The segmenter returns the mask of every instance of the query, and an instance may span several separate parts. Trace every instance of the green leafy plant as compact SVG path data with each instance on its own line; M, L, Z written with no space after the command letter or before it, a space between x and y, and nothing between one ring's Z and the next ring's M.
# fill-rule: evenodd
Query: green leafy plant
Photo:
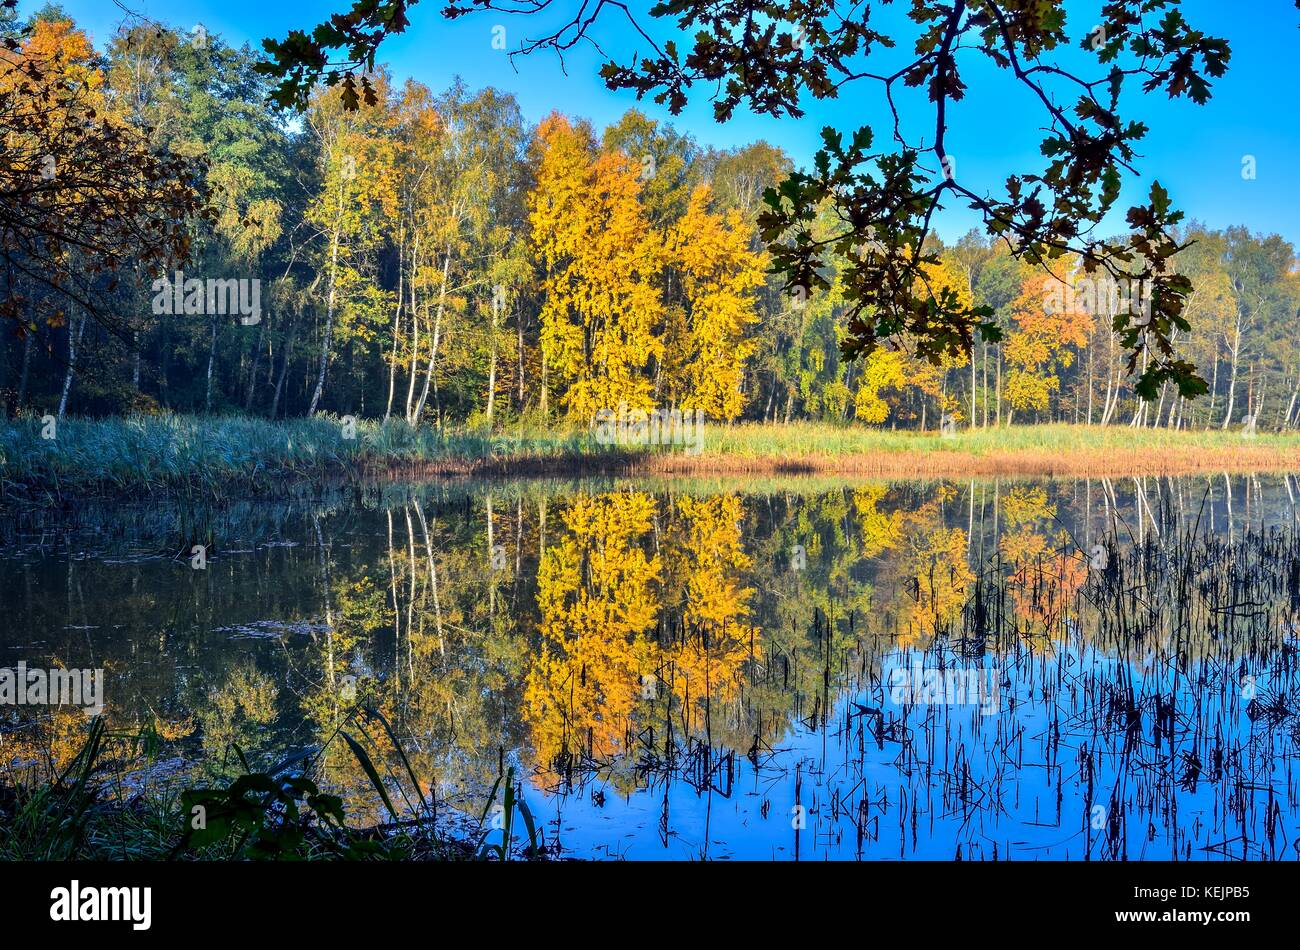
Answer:
M524 823L529 844L524 854L529 857L541 857L544 853L544 846L533 816L522 794L521 787L515 780L515 771L512 765L503 777L499 775L492 788L480 819L480 828L484 824L497 799L497 795L503 784L501 812L501 840L495 844L485 839L492 837L490 831L486 833L477 853L480 858L494 856L503 862L511 860L515 811L518 812Z
M475 845L461 847L437 839L429 809L414 771L389 721L377 710L366 707L363 712L380 723L410 781L413 794L401 793L416 815L404 821L378 768L362 743L341 727L313 754L295 759L265 771L254 771L238 746L234 750L244 771L225 787L189 789L180 796L186 827L172 855L215 856L227 859L299 860L303 859L402 860L431 854L435 856L511 860L514 816L518 811L528 834L527 858L542 858L546 852L532 815L522 797L512 768L494 783L479 823L481 829L504 783L502 841L488 844L485 834ZM349 826L342 797L323 791L310 775L335 737L341 738L358 763L391 818L390 824L361 828ZM355 714L348 719L364 731Z

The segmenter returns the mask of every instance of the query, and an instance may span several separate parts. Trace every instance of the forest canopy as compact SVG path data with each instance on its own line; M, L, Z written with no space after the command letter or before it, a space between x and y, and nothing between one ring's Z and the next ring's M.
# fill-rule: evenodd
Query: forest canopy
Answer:
M512 57L547 49L560 55L586 43L607 60L599 73L611 90L631 90L679 113L697 85L705 89L719 123L729 120L741 106L756 114L799 119L810 100L836 99L844 92L882 98L892 116L892 136L882 143L869 125L848 132L827 127L811 170L797 170L767 192L759 226L789 293L827 288L834 256L848 325L840 347L847 358L872 354L879 345L904 346L936 366L971 353L974 339L997 340L1001 332L988 307L930 283L932 223L944 200L960 201L980 214L986 235L1003 241L1018 260L1048 268L1066 258L1089 274L1141 286L1146 305L1111 314L1141 398L1154 400L1164 382L1173 382L1183 398L1203 394L1207 383L1174 349L1175 336L1190 329L1184 312L1192 287L1171 261L1182 248L1173 230L1183 217L1156 181L1145 204L1131 205L1124 214L1129 233L1107 238L1097 230L1120 197L1122 176L1136 172L1137 148L1149 128L1128 116L1125 87L1205 104L1232 57L1228 42L1195 29L1182 15L1179 0L1107 0L1086 28L1070 23L1065 0L872 0L850 3L820 0L775 4L759 0L663 0L642 16L624 3L594 0L564 6L549 0L448 0L442 15L452 19L481 12L526 16L542 33L517 45ZM303 105L319 81L340 88L347 108L378 101L368 75L384 37L406 30L412 0L354 0L352 8L305 32L265 41L277 102ZM1000 191L977 192L958 180L948 142L949 116L966 97L966 74L989 62L1041 108L1010 113L998 120L1043 129L1044 168L1010 169ZM649 49L623 64L604 50L602 38L617 26L630 29ZM905 87L925 88L928 109L901 108L896 99ZM905 26L878 28L888 7L905 8ZM882 66L881 57L897 48L911 52ZM827 209L835 216L835 228L817 227ZM1087 51L1082 63L1066 54L1072 46Z
M111 217L114 228L92 232L97 244L8 242L0 387L7 413L241 412L273 417L320 413L402 419L415 425L591 424L593 413L623 409L697 410L713 420L826 419L887 428L979 427L1052 420L1185 428L1295 425L1300 394L1295 251L1282 237L1176 221L1159 192L1170 286L1184 287L1169 344L1199 370L1207 394L1202 399L1173 377L1145 373L1159 353L1133 349L1133 327L1161 319L1157 275L1119 279L1065 247L1046 260L977 230L947 243L930 227L910 233L909 261L889 273L910 301L942 301L991 331L965 338L928 309L924 334L864 300L863 256L844 224L852 215L832 190L807 202L814 180L857 194L870 140L830 136L812 171L767 141L718 150L634 109L603 130L563 112L529 121L510 93L458 82L437 91L379 66L358 71L366 95L354 104L346 83L314 81L299 114L276 104L284 89L273 57L207 33L129 17L103 50L53 6L6 29L9 74L38 55L63 66L64 76L39 127L48 136L88 136L120 157L48 180L50 217L23 220L109 228L108 220L66 213L94 182L108 182L130 197L136 215ZM44 147L19 113L37 99L20 83L0 96L7 140L27 150L26 182L42 181ZM816 246L815 277L791 286L787 264ZM891 332L862 347L861 319ZM794 232L775 220L802 202ZM802 181L795 203L771 198ZM86 131L87 101L101 120L97 131Z

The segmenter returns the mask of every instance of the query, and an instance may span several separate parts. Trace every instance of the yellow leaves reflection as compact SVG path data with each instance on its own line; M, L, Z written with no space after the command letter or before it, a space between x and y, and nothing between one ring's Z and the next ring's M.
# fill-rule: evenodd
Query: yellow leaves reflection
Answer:
M751 589L742 579L751 565L741 546L741 504L737 496L719 496L701 500L681 496L672 510L662 514L651 496L636 491L577 497L563 515L563 536L543 552L537 579L542 646L527 675L523 707L539 765L559 771L575 759L607 760L626 750L629 737L667 713L688 727L713 703L734 693L755 632L747 621Z

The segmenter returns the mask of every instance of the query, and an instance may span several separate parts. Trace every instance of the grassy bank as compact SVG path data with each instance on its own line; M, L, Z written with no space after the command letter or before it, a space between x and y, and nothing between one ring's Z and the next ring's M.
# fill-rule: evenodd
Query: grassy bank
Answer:
M1185 474L1209 471L1293 471L1300 467L1300 433L1244 435L1239 430L1180 431L1091 426L1047 425L965 430L948 437L933 433L891 432L852 427L806 424L783 426L740 426L711 430L699 457L659 456L653 466L660 472L696 472L767 473L798 472L851 474L892 478L1020 475L1117 477L1130 475Z
M568 475L740 475L837 474L867 477L1096 476L1179 474L1208 471L1290 471L1300 467L1300 433L1244 435L1239 431L1176 431L1051 425L963 431L949 437L822 424L708 426L694 452L680 446L601 445L591 431L525 428L488 432L438 430L395 422L357 421L354 431L338 418L325 416L277 422L241 417L141 416L106 420L66 419L51 430L34 417L14 420L0 427L0 496L11 501L54 503L89 494L114 495L145 491L214 496L221 493L269 494L305 481L337 478Z
M91 721L78 752L56 772L40 762L0 762L0 862L20 860L422 860L482 860L543 859L549 853L512 768L496 779L475 822L470 817L449 835L445 804L440 807L427 782L421 784L386 718L373 710L364 710L371 725L381 724L390 742L386 750L402 764L409 786L391 772L386 782L364 747L344 727L368 738L356 711L336 729L324 746L299 753L270 768L253 772L239 747L229 749L246 770L230 781L202 787L150 782L141 766L154 763L160 742L156 732L112 732L101 717ZM366 823L348 812L344 797L317 784L327 747L333 742L345 743L371 784L381 820ZM501 820L489 826L486 818L495 809Z
M523 465L566 458L580 458L601 448L584 436L519 430L506 434L447 432L395 422L357 421L351 432L338 417L323 416L274 422L258 418L157 415L98 420L68 419L59 422L52 433L36 418L13 419L0 427L0 496L41 501L80 495L160 491L199 495L223 492L272 493L290 483L356 475L423 473L431 476L470 475L480 468L512 460Z

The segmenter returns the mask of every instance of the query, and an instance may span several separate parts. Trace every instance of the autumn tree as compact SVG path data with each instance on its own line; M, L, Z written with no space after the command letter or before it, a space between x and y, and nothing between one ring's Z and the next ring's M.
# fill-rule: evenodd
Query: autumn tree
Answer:
M1008 240L1018 258L1044 265L1069 252L1079 255L1087 272L1151 283L1153 319L1141 325L1121 316L1122 339L1142 399L1154 399L1166 379L1188 397L1205 391L1205 383L1173 349L1171 333L1188 327L1183 311L1191 285L1171 264L1180 247L1173 232L1181 217L1158 182L1125 216L1131 232L1122 239L1100 240L1093 232L1119 200L1123 174L1136 172L1137 149L1148 127L1126 116L1120 104L1126 85L1205 103L1231 59L1228 42L1192 27L1174 1L1110 0L1096 22L1074 30L1064 0L1025 5L994 0L909 0L906 19L915 30L899 37L876 28L876 2L845 9L826 0L780 8L745 0L719 11L711 0L685 0L652 8L649 19L672 19L677 30L660 32L622 5L581 6L517 48L518 55L546 48L561 53L586 39L601 49L602 12L627 19L650 48L625 64L610 58L600 70L608 86L648 96L680 113L697 83L712 91L715 118L726 122L742 105L759 114L800 117L808 100L834 98L849 84L873 83L894 113L890 142L881 145L869 126L846 135L828 127L810 172L796 172L768 195L762 230L791 288L824 287L827 258L867 247L842 274L847 310L846 355L866 354L883 340L910 332L921 358L970 352L974 335L997 337L986 306L965 306L954 294L930 294L922 276L934 214L945 199L960 201L981 214L987 234ZM1002 193L981 192L957 176L949 143L949 115L964 100L972 62L987 61L1042 106L1046 132L1040 149L1047 165L1008 174ZM335 14L309 34L293 30L284 41L266 40L279 102L302 103L317 80L342 84L352 104L373 97L362 76L386 36L405 30L411 0L355 0L350 12ZM500 0L453 0L443 11L450 19L485 11L541 14L550 10L548 0L532 0L520 8ZM895 97L902 87L923 87L932 108L915 129L900 116ZM813 235L813 223L823 203L832 205L846 227L824 238ZM911 50L900 68L876 69L872 57L897 46ZM1094 63L1080 70L1063 51L1080 45Z
M191 222L208 214L200 168L185 157L161 153L115 111L105 92L105 76L87 37L66 18L39 17L23 38L6 37L0 55L0 128L7 158L0 169L0 254L5 264L0 291L0 316L23 337L39 331L38 310L50 327L67 327L67 368L59 400L59 412L64 411L88 318L125 340L130 331L108 302L125 271L149 278L189 259L192 241Z
M666 256L679 273L686 305L683 324L667 340L665 361L674 371L667 384L671 402L686 410L701 410L708 418L734 420L743 409L742 383L745 363L755 346L747 337L747 328L757 321L752 292L763 284L763 259L748 248L748 236L739 212L734 210L724 215L710 212L711 189L702 185L693 190L685 214L672 228Z
M538 757L543 766L555 766L577 756L608 756L617 750L629 718L640 700L643 678L655 676L654 645L648 636L660 612L658 584L663 566L660 557L646 553L642 545L656 511L655 499L639 491L576 497L563 514L563 534L543 550L536 580L541 643L526 677L524 717L530 725Z
M691 137L680 134L670 125L661 125L637 110L631 108L616 122L604 130L601 142L602 152L623 152L631 162L641 183L640 199L651 225L666 231L685 214L698 176L697 158L698 150Z
M863 360L862 375L854 398L855 416L860 421L875 425L885 422L890 413L890 407L883 395L884 390L899 390L908 382L904 354L900 351L881 348L874 351Z
M396 145L392 132L386 80L375 78L385 91L385 108L356 114L345 109L338 92L322 92L308 114L309 127L318 144L318 185L305 217L317 230L321 241L317 249L319 293L325 307L315 382L307 413L314 414L324 393L327 372L334 350L336 333L343 339L356 335L364 339L372 327L390 311L390 302L364 276L384 238L385 222L396 216L397 188Z
M756 308L760 321L757 332L753 334L754 350L746 365L745 391L750 400L747 415L765 419L788 402L781 396L794 393L799 384L788 351L805 316L801 311L804 300L796 300L784 292L782 278L768 270L763 285L756 291ZM780 148L764 140L724 151L705 149L696 159L700 177L710 182L716 204L720 210L740 212L750 233L750 249L756 252L765 250L756 226L764 192L784 179L792 168L792 162Z
M917 390L921 404L919 427L927 428L929 402L933 401L938 407L938 424L946 417L956 421L960 414L959 401L949 387L949 371L965 365L972 357L966 351L947 351L924 354L924 347L917 346L911 332L886 342L903 354L904 384ZM920 268L919 282L925 287L924 294L951 300L959 307L968 308L973 306L973 293L968 276L947 251L926 255L931 259Z
M1051 394L1061 389L1060 371L1073 363L1074 354L1070 347L1086 346L1092 323L1091 313L1081 305L1080 298L1062 281L1047 274L1035 273L1027 280L1013 305L1015 326L1006 343L1006 356L1011 367L1006 380L1006 396L1011 408L1009 420L1016 410L1046 411L1049 407Z
M631 410L650 410L655 404L649 365L664 354L659 329L663 307L655 282L662 267L662 254L639 202L640 188L637 167L621 152L594 156L590 141L561 116L552 115L538 129L541 157L529 206L534 245L545 272L541 343L544 362L564 388L561 401L572 417L590 420L598 409L616 410L624 403Z
M735 695L741 684L744 664L762 659L762 645L752 646L758 639L758 628L751 623L751 601L755 592L746 577L753 565L742 544L741 525L743 514L742 499L734 493L702 498L684 495L676 499L677 515L664 559L665 582L679 594L680 602L674 606L681 632L659 654L656 678L663 679L684 711L683 719L688 725L708 715L709 705Z

